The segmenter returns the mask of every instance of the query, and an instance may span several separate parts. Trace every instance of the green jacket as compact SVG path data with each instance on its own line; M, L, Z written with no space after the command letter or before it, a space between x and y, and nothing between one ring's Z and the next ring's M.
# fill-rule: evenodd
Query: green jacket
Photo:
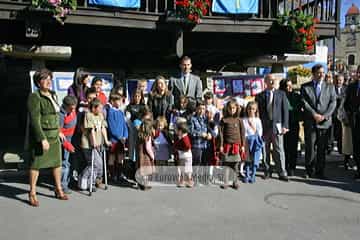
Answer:
M40 142L45 139L50 140L56 140L59 135L59 116L55 109L55 108L50 99L39 91L37 91L29 95L28 102L28 108L30 115L32 140L35 140L36 142ZM52 95L55 101L57 101L57 97L55 92L51 92Z

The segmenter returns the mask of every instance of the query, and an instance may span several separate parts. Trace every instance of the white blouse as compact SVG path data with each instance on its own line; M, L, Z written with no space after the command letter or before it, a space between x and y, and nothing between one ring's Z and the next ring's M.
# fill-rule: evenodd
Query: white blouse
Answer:
M245 130L245 137L256 134L256 132L260 135L258 136L262 136L263 132L262 125L260 118L256 117L253 117L249 118L243 118L243 122ZM256 128L256 130L255 130L251 127L250 126L249 121L252 125L252 126Z

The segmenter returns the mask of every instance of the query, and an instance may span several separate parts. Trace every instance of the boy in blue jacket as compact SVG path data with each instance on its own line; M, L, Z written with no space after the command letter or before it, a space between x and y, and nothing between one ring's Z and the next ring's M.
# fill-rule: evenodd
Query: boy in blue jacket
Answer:
M108 126L108 131L109 139L112 143L109 156L108 162L108 166L110 175L110 179L115 182L115 181L124 180L124 166L125 144L128 137L128 130L124 113L121 109L122 101L120 94L110 94L110 102L107 109L106 118Z

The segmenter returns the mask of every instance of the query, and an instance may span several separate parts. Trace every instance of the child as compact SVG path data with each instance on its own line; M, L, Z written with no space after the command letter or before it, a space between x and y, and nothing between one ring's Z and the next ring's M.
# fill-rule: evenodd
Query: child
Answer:
M103 80L99 77L94 77L91 83L91 87L94 87L96 90L97 97L100 101L102 105L105 105L107 102L107 98L105 94L102 91Z
M212 111L206 111L206 115L208 127L208 130L211 135L211 139L208 143L205 153L209 164L209 179L207 179L207 183L209 184L213 178L213 174L214 166L218 166L219 165L218 148L218 142L219 130L217 122L214 120L214 116Z
M257 168L258 168L263 146L262 135L262 126L258 111L258 106L256 102L252 101L253 102L249 102L246 108L246 113L247 117L243 119L244 126L245 130L245 135L247 143L248 160L246 163L246 175L243 182L248 183L246 182L255 183L255 176Z
M126 111L127 112L129 112L131 117L131 121L133 121L136 119L141 119L141 116L144 111L145 105L146 104L142 103L144 100L142 93L140 90L136 90L133 94L131 98L130 104L127 106Z
M190 110L190 105L187 97L183 95L180 97L179 103L180 101L180 109L173 109L173 110L170 116L169 131L170 131L172 136L174 136L174 134L176 123L178 118L183 118L189 121L193 114L193 110L191 108Z
M103 173L103 164L101 154L101 146L105 143L108 147L112 143L108 141L106 127L107 125L102 113L102 105L99 99L95 99L90 102L89 108L89 112L85 113L83 124L83 133L81 139L81 146L84 157L88 165L82 173L82 179L86 179L88 180L91 178L96 179L95 187L100 187ZM91 167L92 157L94 157L94 167L93 169L95 175L91 176ZM79 186L82 188L81 180ZM88 183L86 187L89 187Z
M86 101L84 101L80 107L79 106L78 112L86 112L89 110L88 106L89 108L89 103L94 99L97 97L97 92L95 87L91 87L86 90Z
M120 95L116 94L110 94L110 103L108 107L106 120L108 125L109 140L111 141L111 147L108 162L109 173L111 178L114 182L119 181L125 181L124 172L124 165L125 143L128 137L128 128L126 122L125 116L121 109L122 99Z
M78 182L78 173L82 172L86 165L87 164L82 153L81 148L81 139L84 129L83 130L83 125L85 114L85 113L89 111L89 104L92 100L96 98L96 89L94 88L88 88L86 92L86 100L82 102L84 103L78 108L77 118L77 122L75 132L73 137L72 138L72 143L76 150L74 155L72 158L72 163L71 163L73 179Z
M152 121L148 119L144 119L138 131L138 140L136 156L137 154L137 166L138 170L136 174L141 175L137 177L139 188L142 190L148 190L152 188L149 184L149 176L155 172L155 168L154 161L155 155L152 144L153 144L153 125Z
M213 119L217 125L219 124L220 120L220 112L216 107L213 102L214 102L214 97L213 93L212 93L208 91L204 94L204 98L206 109L206 111L211 113L213 117Z
M155 127L156 127L154 143L155 145L155 162L156 166L167 166L168 164L168 160L170 159L171 147L172 143L167 126L167 122L165 117L163 116L159 116L156 120Z
M147 89L148 85L147 84L147 80L145 79L140 79L137 83L137 88L136 90L140 92L142 97L141 102L143 104L147 104L148 97L148 93Z
M75 148L71 143L72 137L75 131L77 119L76 112L77 101L76 97L72 96L67 96L63 99L63 103L60 110L60 134L62 142L62 154L63 152L62 161L62 173L61 178L62 188L65 194L69 194L72 192L69 190L70 174L70 163L69 159L70 157L70 153L75 153Z
M245 154L245 132L242 119L240 119L239 114L241 109L240 108L236 101L232 99L226 105L224 112L224 117L220 123L220 142L221 144L220 151L223 155L223 160L224 166L226 166L224 179L224 183L221 187L226 190L229 186L228 182L229 180L229 172L230 168L234 170L233 183L232 187L235 189L239 189L238 176L238 165L241 160L241 155Z
M196 110L196 114L191 118L190 123L190 130L189 130L191 137L192 149L193 165L198 167L195 170L195 179L197 180L203 173L204 166L208 166L208 158L207 160L205 152L208 145L208 141L212 139L212 137L208 130L207 120L205 116L205 110L206 110L204 102L199 101Z
M124 112L126 108L129 103L129 101L125 93L124 88L120 85L113 87L110 92L110 96L112 94L117 94L121 96L122 97L122 101L121 110Z
M193 187L194 183L192 179L192 160L191 143L190 138L188 134L188 129L185 121L177 125L176 131L177 139L174 144L174 149L178 150L177 151L176 153L177 163L178 176L177 187L181 187L185 186L184 183L184 179L186 179L186 186L189 187L189 188Z

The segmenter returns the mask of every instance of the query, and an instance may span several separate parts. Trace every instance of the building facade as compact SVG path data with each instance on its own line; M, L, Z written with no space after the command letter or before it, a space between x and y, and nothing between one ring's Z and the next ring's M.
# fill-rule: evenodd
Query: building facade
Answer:
M345 27L341 31L341 35L340 40L336 40L336 59L337 63L342 63L346 65L351 69L355 66L360 65L360 13L359 6L353 3L351 7L347 11L345 18Z

